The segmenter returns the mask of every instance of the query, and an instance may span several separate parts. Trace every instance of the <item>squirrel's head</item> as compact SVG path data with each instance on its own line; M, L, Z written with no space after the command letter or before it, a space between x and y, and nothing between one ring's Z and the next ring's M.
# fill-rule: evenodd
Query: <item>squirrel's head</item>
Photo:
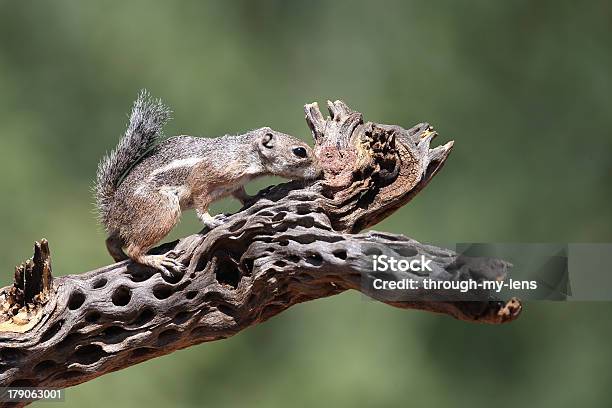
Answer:
M265 127L254 131L258 151L265 169L272 174L291 179L312 179L317 177L321 172L314 157L312 149L305 143L298 139L289 135Z

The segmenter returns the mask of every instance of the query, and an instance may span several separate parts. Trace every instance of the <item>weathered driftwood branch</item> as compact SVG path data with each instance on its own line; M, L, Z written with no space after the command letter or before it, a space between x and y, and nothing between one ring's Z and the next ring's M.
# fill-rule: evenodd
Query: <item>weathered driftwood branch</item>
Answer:
M167 281L157 272L127 261L83 274L50 279L49 249L45 241L37 244L35 258L20 269L14 286L2 289L0 301L0 385L67 387L194 344L226 338L248 327L264 321L297 303L338 294L349 289L358 290L375 299L400 308L412 308L447 314L466 321L500 323L515 319L522 308L518 302L450 300L445 294L417 293L409 300L398 298L395 292L373 290L370 283L376 275L372 270L371 255L387 254L405 258L424 255L433 260L433 271L426 274L394 273L393 278L452 280L504 278L508 265L502 261L472 262L451 251L421 244L403 236L373 232L357 235L360 230L375 224L406 203L427 184L443 165L452 147L452 142L430 150L429 144L435 133L429 125L422 124L406 130L399 127L363 122L361 115L338 101L329 104L330 118L324 119L316 104L305 105L306 118L315 139L315 152L325 172L323 179L308 185L292 182L264 190L248 205L214 230L190 236L157 249L159 253L175 247L182 252L181 259L188 271L175 281ZM33 276L34 294L31 287L18 276Z

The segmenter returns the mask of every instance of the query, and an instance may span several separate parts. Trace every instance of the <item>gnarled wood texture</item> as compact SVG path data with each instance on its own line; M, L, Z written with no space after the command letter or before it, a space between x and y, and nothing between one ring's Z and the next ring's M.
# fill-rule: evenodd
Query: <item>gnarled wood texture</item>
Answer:
M336 101L327 103L331 116L324 119L316 104L305 105L306 118L315 140L315 153L324 171L324 178L313 183L292 182L266 189L219 227L158 247L155 252L164 252L173 248L183 252L179 259L186 267L185 275L173 281L165 280L158 272L127 261L82 274L51 279L49 252L46 242L38 243L34 259L18 270L17 279L27 269L35 281L36 294L20 280L0 291L0 384L6 386L67 387L194 344L226 338L263 321L298 303L333 295L352 289L396 307L418 309L447 314L467 322L502 323L515 319L522 309L519 301L502 302L482 298L476 302L461 298L449 298L447 293L415 293L411 299L399 298L396 291L374 291L370 284L377 275L372 270L371 256L384 254L405 258L425 256L433 260L432 271L424 274L391 273L393 279L479 280L504 278L509 264L495 260L471 260L448 250L422 244L400 235L373 232L358 234L361 230L375 224L412 199L442 167L452 148L452 142L430 149L430 142L436 134L427 123L409 129L363 121L361 114Z

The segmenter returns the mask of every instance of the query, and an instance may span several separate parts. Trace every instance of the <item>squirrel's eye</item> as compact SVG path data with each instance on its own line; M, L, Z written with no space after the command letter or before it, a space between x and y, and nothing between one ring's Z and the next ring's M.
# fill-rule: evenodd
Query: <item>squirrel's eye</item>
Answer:
M297 147L293 148L293 153L297 156L301 158L303 158L307 157L307 152L305 148L303 147Z

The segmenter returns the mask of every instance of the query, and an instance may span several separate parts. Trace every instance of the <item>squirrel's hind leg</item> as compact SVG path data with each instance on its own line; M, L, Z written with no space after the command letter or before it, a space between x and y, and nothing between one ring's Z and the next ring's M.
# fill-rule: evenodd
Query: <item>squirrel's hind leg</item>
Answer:
M144 247L134 243L127 245L126 250L127 254L131 260L139 264L149 266L160 271L165 277L172 278L182 275L185 269L184 265L172 256L180 255L172 251L165 254L153 255L146 254L152 245Z
M178 222L181 214L180 204L174 195L163 194L149 196L148 200L154 201L152 205L148 205L149 201L139 201L139 210L140 216L134 221L138 228L128 228L123 232L128 233L125 237L126 246L125 251L128 257L135 262L157 269L166 277L175 277L184 273L184 265L174 258L177 254L173 252L159 255L150 255L146 253L167 235ZM158 209L161 201L164 205L163 210Z
M157 255L148 255L139 251L130 259L140 264L148 266L160 271L163 275L169 278L174 278L183 274L185 269L184 265L177 260L170 257L170 253Z
M121 238L117 233L111 233L106 240L106 246L109 253L116 262L120 262L125 260L129 258L123 251L124 242Z

